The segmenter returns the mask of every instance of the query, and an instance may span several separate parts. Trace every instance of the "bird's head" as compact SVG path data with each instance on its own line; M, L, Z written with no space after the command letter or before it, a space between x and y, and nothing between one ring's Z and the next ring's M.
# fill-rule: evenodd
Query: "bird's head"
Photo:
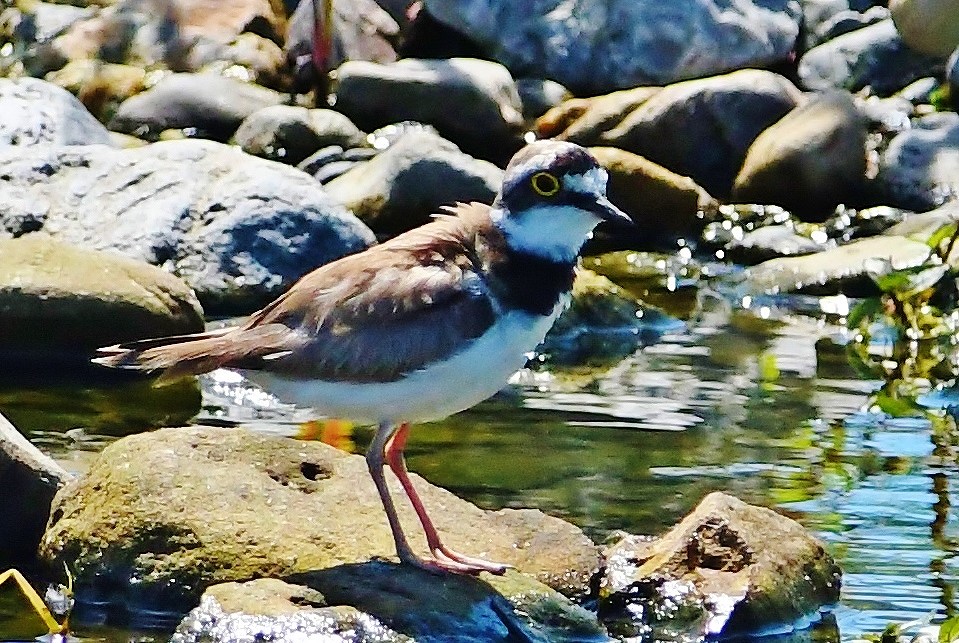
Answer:
M631 219L609 201L606 195L607 173L587 150L577 144L548 140L531 143L516 153L507 166L501 190L494 202L491 215L494 223L502 232L510 248L559 262L572 262L593 229L603 220L632 225Z

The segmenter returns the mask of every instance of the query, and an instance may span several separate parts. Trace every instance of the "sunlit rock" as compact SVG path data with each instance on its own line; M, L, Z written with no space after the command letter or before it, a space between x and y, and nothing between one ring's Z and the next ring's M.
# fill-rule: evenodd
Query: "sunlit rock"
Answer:
M41 144L73 145L110 144L109 132L73 95L51 83L32 78L10 79L0 78L0 148L12 145L22 146Z
M954 112L940 112L925 116L915 121L912 128L899 134L892 139L880 158L880 168L877 179L890 204L919 211L929 210L950 201L959 199L959 115Z
M365 144L365 135L343 114L329 109L311 109L287 105L274 105L259 110L248 117L241 123L234 136L234 140L247 153L295 166L321 148L336 145L347 148Z
M889 10L897 29L908 46L918 51L937 56L947 56L959 46L959 3L955 0L889 0Z

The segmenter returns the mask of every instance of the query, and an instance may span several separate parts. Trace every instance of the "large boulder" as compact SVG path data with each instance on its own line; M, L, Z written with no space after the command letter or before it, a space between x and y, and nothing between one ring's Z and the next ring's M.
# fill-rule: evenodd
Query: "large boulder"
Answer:
M18 79L0 78L0 146L46 144L69 145L110 144L109 131L70 93L51 83L33 78L26 77Z
M565 3L547 0L519 4L505 0L424 0L429 14L480 44L489 55L506 65L516 76L549 77L581 93L600 93L636 85L663 84L745 67L760 67L786 61L799 34L801 3L794 0L679 2L662 2L658 0L577 0Z
M41 547L42 559L55 565L68 560L76 578L77 598L82 602L107 601L119 608L150 609L162 605L185 611L196 604L205 588L213 584L269 576L285 579L308 572L322 574L344 573L344 566L369 566L371 558L395 556L392 537L364 458L322 444L261 435L240 428L183 427L126 437L106 447L84 477L64 488L57 496ZM566 595L584 595L599 564L598 550L578 528L534 510L484 511L413 475L413 479L438 528L451 547L505 562ZM397 484L393 486L401 521L410 535L420 534L418 521ZM412 547L425 553L423 538L411 538Z
M97 347L150 336L198 332L203 329L203 313L194 293L182 280L155 266L117 254L77 248L53 240L45 235L32 234L15 239L0 239L0 360L7 365L14 362L35 366L39 363L83 364L90 358Z
M767 508L753 506L726 494L713 492L672 530L654 540L627 536L608 550L606 572L600 583L600 613L609 617L619 613L624 622L615 633L631 635L681 631L690 638L729 639L793 628L797 621L815 619L818 611L837 602L840 591L840 570L825 548L798 523Z
M61 241L91 249L111 250L167 268L182 277L197 293L208 313L247 312L271 299L313 268L369 246L375 240L370 230L326 194L309 175L288 166L250 156L233 147L200 139L163 142L125 151L97 146L70 147L36 146L24 149L0 148L0 167L7 180L0 182L0 233L15 236L41 229Z
M911 48L930 55L943 57L951 54L959 45L959 0L890 0L889 7L892 18L905 43Z
M959 115L954 112L941 112L927 115L914 121L913 127L897 135L892 139L880 158L877 180L891 205L919 211L929 210L959 197Z

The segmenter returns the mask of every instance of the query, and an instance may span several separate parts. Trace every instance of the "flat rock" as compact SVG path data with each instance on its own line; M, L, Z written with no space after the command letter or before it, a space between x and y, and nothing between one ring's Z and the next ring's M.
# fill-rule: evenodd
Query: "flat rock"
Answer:
M719 491L709 494L696 509L671 530L655 540L627 536L607 550L607 567L600 586L600 614L623 613L625 622L615 634L681 632L689 637L726 639L779 631L788 632L818 619L818 610L832 606L840 597L840 569L818 541L798 523L767 508L753 506Z
M393 123L404 121L416 121L434 126L442 136L454 142L468 153L485 158L507 158L521 146L522 118L522 105L514 80L506 68L494 62L464 58L453 58L445 60L404 59L387 65L360 61L348 61L337 69L336 107L361 128L368 131Z
M283 96L275 91L211 73L181 73L168 76L146 91L122 102L109 124L110 129L155 141L163 131L170 129L189 130L192 135L224 142L232 136L244 119L262 108L283 103Z
M784 207L802 220L821 222L833 213L837 205L861 200L866 178L866 123L848 92L834 91L814 95L761 133L750 146L734 183L732 198L735 202L772 204Z
M393 540L364 459L319 443L272 437L234 428L185 427L126 437L106 447L84 477L68 485L56 497L51 521L41 544L41 558L54 565L68 560L75 573L78 601L95 603L103 600L119 609L191 609L209 585L268 576L286 578L305 573L350 575L350 566L361 566L346 585L358 585L373 558L394 557ZM450 547L507 563L567 596L585 595L599 561L597 549L577 527L533 510L484 511L413 475L414 483ZM392 485L404 528L412 535L420 533L418 523L398 484ZM423 538L415 537L410 543L425 554ZM323 594L332 599L330 587Z
M918 211L929 210L959 197L959 115L954 112L942 112L931 114L915 120L912 128L897 135L891 140L880 158L880 167L877 179L890 205Z
M650 0L582 0L563 4L550 0L519 4L506 0L425 0L424 5L430 15L478 43L488 55L506 65L515 75L552 78L582 94L599 93L640 85L662 84L748 67L764 67L787 59L798 36L801 17L800 3L790 0L745 1L715 0L709 2L673 3Z
M0 414L0 510L5 518L0 523L0 563L5 569L34 561L40 539L49 516L49 510L56 491L72 479L71 475L33 445L8 421Z
M368 228L327 195L311 176L288 166L247 155L236 148L200 139L156 143L135 149L115 150L99 146L69 147L38 146L22 149L0 148L0 167L7 180L0 182L0 199L6 206L0 214L0 234L20 235L40 229L63 242L91 249L112 250L168 269L183 278L195 291L210 314L248 312L269 301L310 270L342 256L364 249L375 240Z
M15 239L0 239L0 358L8 367L11 362L37 364L85 364L99 346L151 336L198 332L203 329L203 312L193 292L182 280L155 266L117 254L84 249L57 242L45 235L32 234Z
M727 260L746 265L752 265L775 258L806 255L821 251L823 247L809 238L796 233L793 227L788 225L768 225L745 233L741 238L730 243L724 248Z
M58 86L40 79L26 77L18 79L0 78L0 146L47 144L65 145L110 144L109 131L91 114L77 98Z
M344 204L377 233L396 233L422 225L445 204L476 201L491 203L501 184L503 171L491 163L474 158L460 151L454 144L427 130L411 130L403 135L385 151L332 180L325 186L331 197Z
M344 114L328 109L311 109L287 105L273 105L257 111L243 121L234 135L234 141L247 153L295 166L321 148L336 145L346 148L361 146L365 143L365 135Z

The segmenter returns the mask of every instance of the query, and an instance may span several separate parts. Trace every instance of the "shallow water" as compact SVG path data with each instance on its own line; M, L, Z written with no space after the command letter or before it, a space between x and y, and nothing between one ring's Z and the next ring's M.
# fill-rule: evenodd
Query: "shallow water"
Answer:
M835 323L835 302L801 299L749 302L704 291L679 293L685 325L665 325L629 340L593 342L589 366L560 365L571 360L553 354L535 369L521 372L507 389L493 399L441 423L416 427L407 449L411 469L486 508L535 507L576 523L598 540L619 529L637 533L658 533L675 523L710 490L725 490L751 502L772 506L802 522L823 539L844 570L842 599L834 614L842 641L881 631L888 622L932 617L935 622L955 612L959 523L951 509L957 502L957 431L951 418L894 418L876 410L872 396L884 385L851 367L845 331ZM68 469L81 473L102 446L119 436L154 426L182 424L198 412L197 422L241 422L259 431L294 436L309 413L276 404L227 374L201 378L202 394L190 385L157 390L142 382L94 381L84 386L71 376L0 382L0 411ZM0 635L30 638L23 606L6 587L0 591ZM343 448L362 452L371 434L363 427L320 437ZM76 624L77 635L113 642L145 634ZM952 390L932 387L920 400L933 411L959 402ZM836 631L824 627L818 635L834 640ZM165 633L146 633L148 639L165 640Z

